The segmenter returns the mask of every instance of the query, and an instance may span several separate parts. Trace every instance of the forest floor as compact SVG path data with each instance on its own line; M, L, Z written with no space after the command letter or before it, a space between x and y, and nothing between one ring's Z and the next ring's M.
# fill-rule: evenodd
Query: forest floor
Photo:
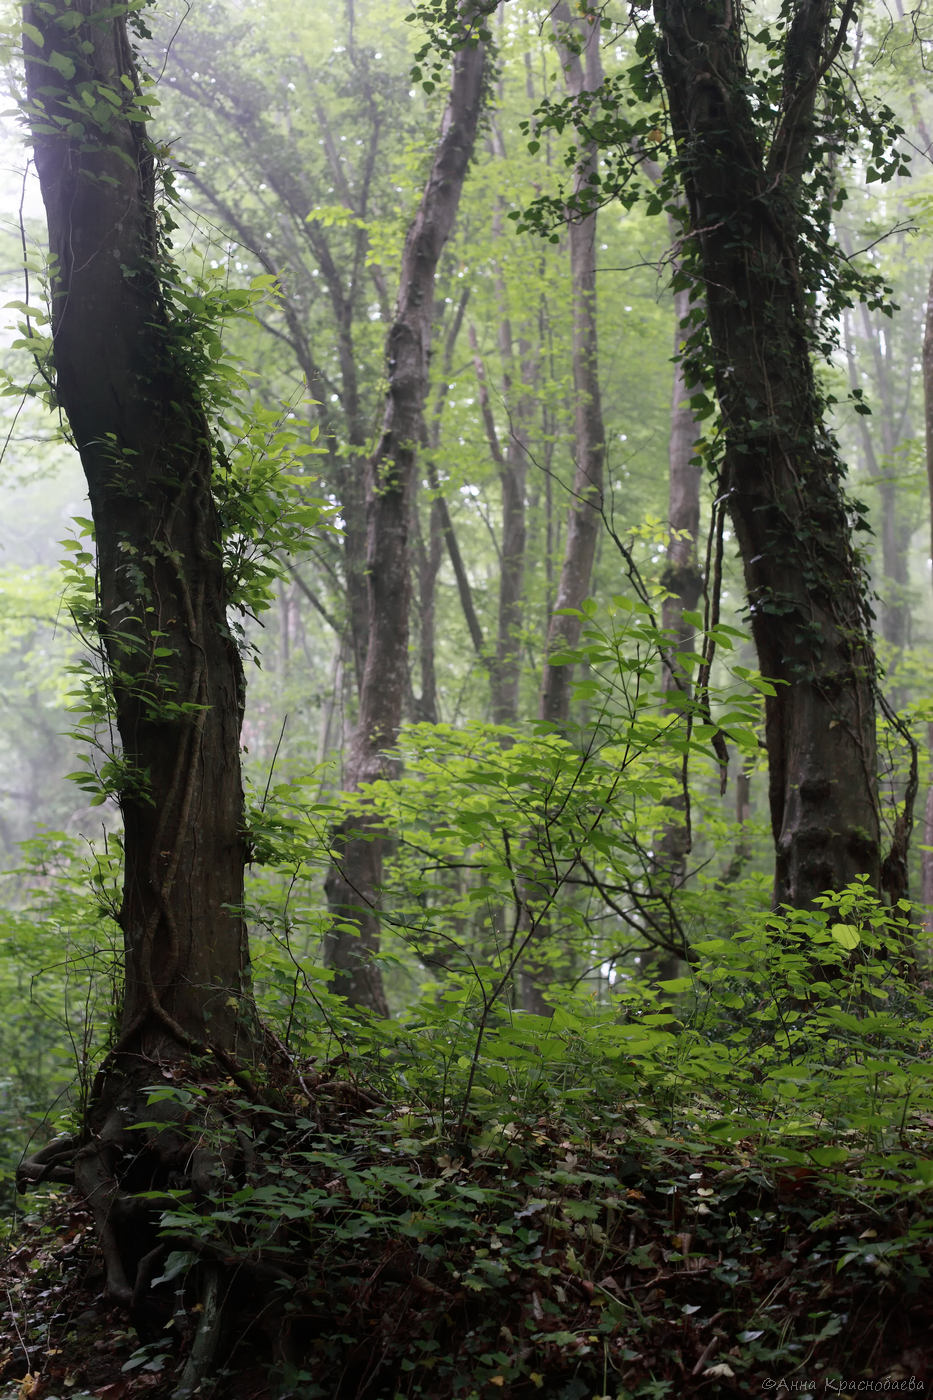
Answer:
M208 1253L226 1265L223 1334L197 1394L217 1400L380 1400L512 1397L516 1400L624 1400L638 1396L929 1394L933 1388L933 1234L929 1193L891 1162L884 1181L858 1152L831 1166L763 1162L750 1142L714 1148L620 1122L599 1134L572 1133L545 1118L482 1132L460 1152L408 1139L389 1149L384 1114L353 1119L309 1152L309 1124L243 1189L227 1197L200 1256L164 1249L154 1291L168 1301L134 1323L104 1298L102 1261L88 1211L60 1190L34 1201L14 1225L1 1270L7 1304L0 1330L0 1400L167 1399L174 1395L203 1310L196 1281Z

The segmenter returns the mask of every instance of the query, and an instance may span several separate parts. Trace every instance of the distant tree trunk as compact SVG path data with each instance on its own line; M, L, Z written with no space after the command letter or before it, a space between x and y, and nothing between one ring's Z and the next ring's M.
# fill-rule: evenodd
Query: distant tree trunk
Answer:
M933 561L933 274L931 274L926 312L923 346L923 367L926 465L929 489L930 532L930 560ZM925 923L927 930L933 934L933 780L930 780L925 803L923 841L924 848L921 852L922 874L922 900L927 907ZM930 760L933 767L933 722L927 726L927 741Z
M654 0L659 36L656 58L668 96L700 283L707 311L716 389L723 417L724 459L721 480L741 551L760 670L781 683L766 701L769 794L776 855L774 900L807 907L820 892L864 873L877 888L881 869L875 728L875 667L862 571L854 554L839 464L814 383L809 323L799 259L802 182L814 138L814 106L826 57L833 6L828 0L794 4L786 51L782 105L768 152L763 150L750 94L740 13L726 0L697 5L681 0Z
M367 469L367 533L368 643L357 725L345 768L345 788L351 792L394 771L387 753L397 740L407 686L411 557L409 539L418 447L422 440L433 310L435 274L442 249L451 233L476 134L485 70L485 46L470 37L473 17L485 12L478 6L464 4L459 12L464 41L454 57L450 92L429 177L405 245L396 315L388 334L386 356L388 385L382 434ZM326 958L336 973L334 988L352 1003L385 1016L388 1010L377 962L384 839L373 819L363 810L346 819L332 837L334 856L325 885L334 923L326 943Z
M378 121L372 125L360 192L351 191L340 167L339 151L325 122L322 140L335 187L359 221L349 266L343 266L335 255L323 225L307 216L317 203L315 182L294 160L291 146L282 142L279 127L269 119L262 84L230 69L188 25L171 42L173 86L191 101L202 104L213 113L222 131L244 151L247 170L252 164L277 201L274 218L268 210L250 214L212 186L210 178L191 161L184 177L208 199L225 228L232 229L265 269L279 279L281 294L279 304L285 323L284 335L317 403L316 412L328 452L343 523L342 546L346 610L357 688L361 687L367 640L365 465L370 431L361 390L360 359L355 340L355 319L364 293L360 271L366 259L369 178L380 153L381 128ZM332 383L313 356L306 310L320 273L334 319L336 375ZM377 267L369 268L382 304L382 278ZM330 399L334 393L343 420L338 430ZM270 248L269 222L276 228L277 253Z
M685 288L675 294L675 364L669 445L669 538L662 582L667 593L662 604L662 626L670 640L664 657L662 683L666 693L690 689L691 679L685 667L676 661L676 654L693 652L696 625L684 622L684 613L696 610L703 583L697 552L700 520L700 488L702 468L693 451L699 431L689 400L691 388L686 381L681 350L692 297ZM690 840L683 793L670 798L671 817L659 841L659 865L669 886L676 888L683 882Z
M475 328L470 327L470 341L478 385L478 395L490 454L499 474L501 497L502 529L499 559L498 623L495 654L486 658L490 682L491 716L494 724L517 724L521 662L520 655L526 535L525 496L527 442L526 436L528 392L520 389L517 402L511 396L513 377L509 366L513 356L511 322L503 315L500 320L500 352L504 366L503 393L511 410L508 437L503 449L490 402L485 365L480 355ZM522 382L527 385L525 370L531 368L526 361L522 366Z
M502 395L508 416L508 429L504 448L494 451L500 481L502 524L496 655L490 659L491 716L494 724L514 725L518 721L527 529L526 514L526 485L532 396L538 380L539 358L523 335L516 344L505 278L499 269L496 280L499 327L499 353L502 370ZM496 158L504 161L507 155L500 127L494 123L489 141ZM493 237L505 238L502 216L504 201L498 200L493 216ZM500 25L505 21L505 5L499 7ZM525 89L533 99L533 86L528 79Z
M436 724L439 717L435 658L436 644L436 587L442 559L444 539L440 504L432 499L428 516L428 539L426 544L421 534L417 511L414 516L414 524L418 531L417 546L417 568L419 600L420 604L418 626L421 690L420 696L414 700L413 711L418 721Z
M579 610L589 593L601 517L605 453L605 438L599 382L595 268L596 212L570 221L569 232L573 309L573 366L575 405L575 467L562 568L549 624L539 710L541 719L561 726L568 720L573 667L551 665L549 659L553 652L576 645L580 635L580 618L563 614L564 609ZM572 96L598 88L603 81L599 23L573 20L565 0L560 0L551 13L556 27L574 26L583 42L582 56L560 44L567 90ZM598 144L592 137L581 151L575 174L574 193L584 192L600 161Z
M867 349L874 367L869 397L875 411L871 419L862 413L856 416L865 469L878 488L880 503L880 532L881 548L879 590L881 635L893 650L895 662L909 643L910 621L908 554L912 528L902 509L896 479L896 451L905 429L906 403L898 401L897 382L891 360L891 339L888 328L874 325L867 307L861 306L862 343ZM850 387L861 388L857 363L851 317L847 314L843 323ZM898 709L904 697L902 686L889 693L892 704ZM871 424L876 424L880 435L881 460L876 451Z
M159 1066L197 1056L219 1059L226 1075L239 1051L250 1055L254 1034L245 925L241 914L246 850L239 756L244 674L227 623L221 530L211 493L211 434L189 366L193 347L166 305L160 280L165 258L157 237L153 156L135 104L140 92L123 10L102 0L53 0L26 6L26 78L33 148L48 220L52 273L52 319L56 389L84 466L95 524L99 583L99 626L120 738L118 795L124 824L125 873L120 922L124 938L125 984L116 1043L98 1077L75 1158L75 1180L92 1207L101 1233L110 1292L128 1302L141 1256L155 1241L145 1209L120 1184L125 1163L133 1163L133 1193L188 1169L192 1140L154 1131L126 1133L146 1110L143 1087L159 1077ZM93 115L79 95L99 93Z
M539 706L539 719L563 727L569 721L572 667L551 664L552 654L577 643L581 630L580 617L564 614L563 609L579 610L589 594L602 516L605 438L600 395L595 277L596 212L569 222L570 263L573 303L573 367L575 402L575 469L560 578L548 629ZM548 919L541 911L551 906L548 888L528 880L521 892L527 950L520 966L518 984L522 1007L537 1014L551 1014L545 991L551 974L543 947L549 932ZM572 96L599 88L603 80L598 22L573 19L565 0L560 0L551 13L557 34L567 90ZM581 151L574 175L574 194L584 192L599 163L598 143L590 138ZM577 31L582 46L580 52L561 41L570 26Z

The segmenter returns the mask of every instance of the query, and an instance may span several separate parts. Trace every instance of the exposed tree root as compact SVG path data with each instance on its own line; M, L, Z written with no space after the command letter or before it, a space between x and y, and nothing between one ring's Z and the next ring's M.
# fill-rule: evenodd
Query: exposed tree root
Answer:
M222 1271L217 1265L209 1264L204 1269L200 1301L201 1305L200 1321L179 1383L172 1396L172 1400L187 1400L208 1376L212 1368L219 1344L223 1322L223 1306Z

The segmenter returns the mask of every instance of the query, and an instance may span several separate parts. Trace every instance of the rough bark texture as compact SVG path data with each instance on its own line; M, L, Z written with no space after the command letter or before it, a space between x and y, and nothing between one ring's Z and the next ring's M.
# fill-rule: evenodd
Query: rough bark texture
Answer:
M139 88L124 18L103 0L60 0L26 7L26 20L45 37L41 46L25 38L29 119L49 230L56 388L85 470L96 529L100 633L108 665L121 747L119 797L124 824L125 880L120 918L125 946L125 988L117 1041L97 1080L75 1159L75 1178L94 1209L102 1237L111 1293L129 1300L145 1234L122 1192L123 1163L132 1162L137 1191L158 1178L146 1175L145 1163L168 1170L166 1139L134 1133L131 1151L123 1136L160 1064L212 1053L229 1070L234 1052L249 1050L253 1033L245 927L240 913L246 852L239 759L243 680L239 656L227 626L220 528L211 493L211 438L190 366L195 348L172 320L160 288L153 167L138 100ZM82 93L98 97L89 108Z
M387 752L396 742L407 688L411 554L409 538L418 447L422 439L436 271L442 249L451 233L476 134L484 78L485 48L469 39L454 57L450 92L428 181L404 247L398 302L386 349L388 387L382 433L367 469L367 533L368 645L360 695L359 717L345 769L345 787L352 792L392 771ZM384 841L366 813L352 815L333 836L334 859L325 884L334 922L325 953L336 972L334 987L352 1003L386 1015L387 1005L375 956L379 946L379 907Z
M166 1015L193 1035L233 1047L239 1028L239 999L246 963L241 904L245 852L239 760L243 683L240 659L227 627L220 529L210 490L211 442L197 390L185 371L186 348L169 322L157 279L153 168L140 124L115 114L97 140L69 134L67 103L82 82L98 82L130 101L120 77L136 83L124 24L99 0L84 0L50 16L44 6L27 12L46 37L44 52L63 51L65 36L54 21L81 8L92 54L67 46L77 71L66 87L32 44L27 68L36 162L47 212L52 263L55 382L87 475L97 541L102 635L111 669L125 772L120 798L126 829L126 883L121 917L128 956L122 1037L134 1030L148 1048L175 1036Z
M788 40L782 111L768 150L763 150L750 101L740 15L728 0L654 0L659 31L658 62L667 91L707 313L717 394L722 409L725 445L722 481L741 552L760 669L782 683L766 704L770 809L776 852L775 900L805 906L821 891L866 873L876 886L880 878L879 823L876 778L874 662L861 572L854 558L839 465L824 423L813 379L808 324L799 260L801 181L812 143L814 105L829 44L831 0L798 4Z

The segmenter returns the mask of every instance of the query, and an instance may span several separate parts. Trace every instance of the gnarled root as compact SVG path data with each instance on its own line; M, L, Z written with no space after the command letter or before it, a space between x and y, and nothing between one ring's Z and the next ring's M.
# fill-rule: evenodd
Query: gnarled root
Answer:
M180 1381L172 1396L172 1400L187 1400L196 1390L209 1373L218 1349L223 1321L222 1275L220 1267L207 1263L204 1267L200 1319Z

